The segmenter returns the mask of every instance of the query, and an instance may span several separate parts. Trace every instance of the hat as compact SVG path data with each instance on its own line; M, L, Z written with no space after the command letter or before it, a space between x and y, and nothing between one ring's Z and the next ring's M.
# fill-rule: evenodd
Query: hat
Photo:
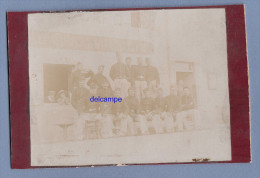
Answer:
M57 94L57 97L60 97L61 94L65 94L66 96L66 92L64 90L60 90Z

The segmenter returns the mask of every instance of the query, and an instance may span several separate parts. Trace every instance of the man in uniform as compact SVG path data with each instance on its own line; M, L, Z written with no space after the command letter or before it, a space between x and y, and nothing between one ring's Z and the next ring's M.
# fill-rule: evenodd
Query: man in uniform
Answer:
M134 72L133 74L133 66L131 64L131 60L133 60L129 57L126 57L125 59L126 65L127 75L128 73L127 79L129 83L129 86L133 86L134 85L133 76Z
M138 65L136 66L134 66L134 75L133 73L135 88L136 86L136 96L139 102L144 98L144 92L143 92L144 90L147 86L146 78L145 73L145 66L143 66L143 61L141 57L140 56L137 60Z
M93 77L88 81L88 85L93 82L100 88L102 87L102 83L107 82L109 83L107 78L105 77L103 73L104 71L104 65L100 65L99 67L98 65L98 70L97 74L93 75Z
M76 68L73 72L72 70L71 79L72 85L75 89L76 86L77 88L84 87L85 81L86 78L91 77L93 76L93 72L91 71L85 71L84 68L83 64L80 62L78 62L76 66Z
M191 95L190 90L188 87L184 87L182 97L181 95L180 100L179 107L180 111L176 116L176 120L177 126L179 131L181 131L185 128L186 129L188 129L188 121L190 120L194 122L193 125L193 126L197 126L196 125L199 119L199 114L197 110L195 110L195 103L193 98Z
M110 70L110 74L109 74L111 78L114 82L114 88L120 88L121 92L122 99L123 98L127 96L128 85L129 87L127 79L129 75L125 64L121 61L121 57L119 53L116 54L117 60L117 62L113 65L112 66Z
M160 83L159 73L158 72L157 68L151 65L151 59L147 57L146 60L146 68L145 68L147 85L149 89L155 90Z
M115 123L115 130L116 134L120 135L121 136L125 136L129 133L131 135L135 134L134 133L134 129L133 120L128 114L129 109L127 104L123 99L122 102L117 102L112 105L112 111L115 117L114 119ZM120 98L120 89L116 89L114 93L114 97Z
M84 107L83 108L84 102L84 98L85 100L86 95L88 95L88 91L85 87L85 79L92 76L93 74L93 72L92 71L88 71L86 74L83 69L84 68L82 63L80 62L78 62L76 66L75 72L74 70L71 75L70 80L72 82L71 86L73 86L71 98L71 102L72 106L76 109L79 115L83 111Z
M144 117L148 123L148 121L151 121L152 125L155 130L156 133L161 133L163 132L162 121L160 117L160 112L159 112L154 99L151 96L151 90L147 88L147 89L144 90L144 95L146 96L142 99L140 108L141 108L142 117Z
M113 92L110 86L108 81L104 80L103 83L102 83L100 88L98 88L98 96L103 97L111 97L113 96Z
M176 114L178 113L179 109L179 97L177 95L178 91L177 90L177 86L173 85L170 88L170 95L165 98L166 108L167 116L165 118L166 128L168 132L170 132L174 130L174 121L176 118Z
M113 119L112 106L114 103L108 102L101 102L100 105L100 111L101 117L100 122L101 136L104 138L114 137L113 131L114 127L113 123ZM109 85L108 81L103 81L102 86L101 88L98 88L98 96L103 97L113 97L113 92L110 86Z
M89 92L87 88L83 87L75 87L72 94L71 99L71 103L75 110L77 111L78 115L80 115L84 110L84 103L86 98L89 94Z
M125 98L125 100L128 106L128 115L133 119L134 123L138 123L138 128L140 128L141 132L141 134L147 134L148 132L148 130L146 120L143 116L142 118L139 111L140 110L140 106L139 102L135 96L135 89L134 87L130 87L128 90L128 97ZM137 134L137 130L135 130L135 134Z

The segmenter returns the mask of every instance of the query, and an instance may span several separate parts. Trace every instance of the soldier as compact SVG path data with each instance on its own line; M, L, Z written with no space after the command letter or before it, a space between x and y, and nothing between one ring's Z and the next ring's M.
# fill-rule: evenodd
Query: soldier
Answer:
M152 125L155 130L156 133L162 133L163 131L162 123L159 112L156 105L156 101L151 97L151 90L147 88L144 91L145 98L142 99L140 109L141 107L141 113L143 114L142 118L143 116L146 120L147 121L151 121Z
M177 86L173 85L170 88L170 95L165 98L166 105L166 109L167 115L165 118L166 128L168 132L170 132L174 130L174 121L176 118L176 114L178 113L179 109L179 97L177 95L178 91L177 90Z
M114 136L113 132L114 124L113 126L113 121L112 104L114 104L115 103L107 102L104 102L100 103L100 112L101 116L100 123L101 136L104 138L112 137ZM102 86L101 88L98 88L98 96L103 97L111 97L113 96L113 92L109 85L108 81L103 81Z
M72 72L70 80L71 80L72 84L72 85L75 89L76 86L77 88L84 87L85 81L86 78L91 77L93 76L93 72L91 71L85 71L84 68L83 64L80 62L78 62L76 66L76 69L73 71Z
M90 99L93 96L97 96L97 86L93 81L90 85L90 89L89 90L85 89L88 91L84 97L82 99L82 111L79 115L79 118L76 123L76 131L78 138L83 138L84 134L85 123L88 123L88 121L97 121L101 118L100 117L99 113L100 107L98 102L91 102ZM97 124L97 134L99 130L99 124Z
M71 103L75 110L77 111L78 115L80 115L84 110L84 103L86 98L89 94L89 92L86 88L82 87L78 88L79 87L75 87L72 94L71 99Z
M104 80L102 84L100 85L103 87L99 88L98 89L98 96L103 97L111 97L113 96L113 92L110 86L108 81Z
M129 86L133 86L134 85L133 76L133 66L131 64L131 60L133 60L129 57L126 57L125 62L126 62L126 66L127 74L128 74L127 79L130 84Z
M134 73L133 75L134 79L134 83L136 88L136 94L137 98L139 101L140 102L143 97L144 99L144 94L143 90L147 87L147 84L145 76L145 66L143 66L143 62L142 58L139 57L137 60L138 65L133 67L135 68L133 69Z
M99 119L98 114L100 111L100 109L99 102L92 102L91 103L90 98L94 96L95 97L97 97L98 92L97 94L98 85L97 87L96 83L92 82L90 85L90 87L88 95L85 100L84 105L85 103L84 108L84 112L86 117L83 119L91 121L95 121Z
M118 52L116 55L117 59L117 63L113 64L110 70L110 74L109 74L111 78L114 82L114 88L120 88L121 90L121 94L122 98L127 97L128 83L127 79L129 75L127 72L129 71L126 69L126 65L123 63L122 63L120 54Z
M71 83L72 82L71 86L73 86L71 98L71 102L73 107L77 110L78 114L80 114L83 110L83 103L85 98L88 93L88 91L85 87L85 79L92 76L93 74L93 72L92 71L88 71L87 74L84 70L83 64L80 62L78 62L76 68L72 73L70 79Z
M113 104L112 107L112 111L115 117L114 122L115 120L115 130L116 134L120 135L121 136L126 136L128 133L128 129L130 133L130 135L133 135L134 133L134 129L133 120L128 114L128 106L127 104L123 99L122 102L118 102ZM120 89L116 89L114 93L114 97L120 97Z
M146 60L145 76L146 76L147 85L150 89L155 90L160 83L159 73L158 72L157 68L151 65L151 61L150 58L147 57Z
M81 116L84 111L85 107L85 102L88 96L89 96L89 90L83 87L79 87L81 88L76 88L74 89L72 94L71 103L74 108L77 112L78 116L74 126L74 132L76 139L81 140L83 139L83 133L85 121L81 119Z
M102 87L102 83L107 82L109 83L107 78L105 77L103 73L104 71L104 65L100 65L99 67L98 65L98 70L97 74L93 75L93 77L88 81L88 85L93 82L97 84L96 85L100 88Z
M200 119L199 114L197 110L195 110L195 102L192 96L191 95L190 90L188 87L184 87L183 89L183 93L180 99L179 105L180 111L176 116L176 120L177 126L179 131L182 131L185 127L187 130L188 124L188 120L193 120L194 122L193 124L195 127L199 120Z
M141 134L146 134L148 133L147 122L146 124L146 119L140 116L140 111L139 113L140 107L140 105L136 97L135 96L135 89L134 87L130 87L128 90L128 97L125 98L125 100L128 106L128 115L133 119L134 123L138 123L138 127L140 128L141 132ZM135 131L135 135L137 133L136 129Z

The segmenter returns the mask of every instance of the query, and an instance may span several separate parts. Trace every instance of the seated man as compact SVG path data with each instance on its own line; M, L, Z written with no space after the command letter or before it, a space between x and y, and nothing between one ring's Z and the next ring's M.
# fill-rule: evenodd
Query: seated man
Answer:
M160 112L158 111L158 107L156 110L156 102L151 96L151 90L147 88L147 89L144 90L144 96L146 96L142 99L140 107L141 111L142 117L144 117L147 122L151 120L152 126L155 130L156 133L161 133L163 132L162 121L160 117Z
M79 118L76 123L76 128L75 132L77 133L77 138L79 139L83 139L85 125L87 121L98 121L100 118L99 112L100 108L99 103L95 102L91 102L90 99L92 96L96 96L97 94L97 86L95 83L91 83L90 88L89 90L86 89L87 92L83 95L85 96L81 98L81 103L82 101L80 108L81 108L81 112L79 114ZM97 134L99 131L99 125L97 125Z
M142 134L147 134L148 132L147 124L146 123L146 119L143 118L145 117L141 117L139 112L140 108L139 109L140 105L137 98L135 96L135 87L130 87L128 91L128 97L125 98L125 100L128 106L128 114L137 124L138 122L138 128L139 126ZM135 130L135 134L137 134L137 130Z
M160 115L160 117L163 121L163 126L166 130L168 132L172 132L173 130L174 125L173 121L173 117L169 115L169 110L171 106L170 107L170 102L172 102L173 101L169 101L171 97L170 96L164 97L163 96L163 90L160 88L159 87L156 91L155 105L156 107L155 111ZM167 107L168 105L169 107L169 108Z
M181 96L179 104L179 108L180 112L176 115L176 122L178 130L181 131L185 128L186 129L188 129L188 120L192 120L194 122L193 124L195 127L195 122L197 122L199 118L199 116L198 111L194 109L195 107L195 103L193 98L191 95L190 90L188 87L184 87L183 91L183 95Z
M101 113L100 125L101 137L106 138L112 137L114 136L113 131L114 127L113 123L113 119L112 106L114 103L108 102L101 102L100 104L99 102L100 108L100 115ZM106 81L103 81L102 86L101 88L98 88L98 96L103 97L113 97L113 92L109 85L110 84Z
M89 85L93 82L99 87L97 88L101 88L104 82L107 82L109 85L109 82L107 78L105 77L103 73L104 73L104 65L100 65L98 66L98 70L97 74L94 74L87 83L87 85Z
M165 109L167 114L165 118L165 122L167 131L170 132L174 130L174 120L176 119L176 115L179 110L179 97L177 95L177 86L171 86L170 89L170 95L168 96L166 96L165 101L166 107Z
M126 103L123 98L122 102L117 102L112 105L112 111L115 117L114 119L115 123L115 128L116 134L118 134L121 136L126 136L128 133L128 128L130 132L129 134L132 135L134 134L134 129L133 120L128 114L128 108L127 103ZM120 98L118 97L122 96L120 94L120 89L116 89L114 93L114 97Z

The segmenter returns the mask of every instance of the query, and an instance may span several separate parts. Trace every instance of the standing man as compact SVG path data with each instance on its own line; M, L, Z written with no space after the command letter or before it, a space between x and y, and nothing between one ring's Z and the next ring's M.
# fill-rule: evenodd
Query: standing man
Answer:
M179 97L177 95L178 91L177 86L173 85L170 88L170 95L165 98L166 106L166 110L167 114L165 118L165 122L167 131L170 132L174 130L174 120L176 119L176 115L179 110Z
M118 53L116 53L117 62L113 65L112 66L110 70L110 74L109 74L111 78L114 82L114 88L120 88L121 92L122 99L123 98L127 96L128 85L128 83L127 79L128 75L126 67L126 64L122 63L120 54Z
M128 74L127 79L130 84L129 86L133 86L134 85L133 76L133 66L131 64L132 59L130 57L126 57L125 62L126 62L126 66L127 74Z
M114 126L113 122L113 118L112 105L115 103L107 102L101 102L100 105L100 112L101 116L100 121L101 137L106 138L112 137L114 136L113 132ZM102 86L101 88L98 88L98 96L103 97L113 97L113 92L110 86L109 85L108 81L103 81Z
M145 66L143 66L143 61L141 57L140 56L137 60L138 65L136 66L134 66L134 76L133 74L134 78L134 82L136 89L136 94L137 98L139 101L140 102L144 96L144 92L143 92L144 90L147 86L145 71Z
M89 77L92 77L93 73L92 71L84 72L84 68L82 63L80 62L78 62L76 66L74 71L72 73L70 78L71 86L73 86L71 100L72 105L77 111L79 115L83 110L83 105L84 99L88 93L88 91L85 87L85 79Z
M158 86L160 84L160 80L159 75L157 68L151 65L151 59L147 57L146 60L146 78L147 84L150 89L155 90Z
M78 62L74 71L72 71L71 78L72 85L75 89L76 86L77 88L84 87L85 81L86 78L91 77L93 76L93 72L89 70L90 71L85 71L84 68L83 64L80 62Z
M194 122L193 124L195 127L199 119L199 114L197 110L195 110L195 103L193 98L188 87L184 87L183 90L183 95L181 96L179 105L180 111L176 116L176 120L177 126L179 131L182 131L184 128L187 129L188 120L192 120Z

